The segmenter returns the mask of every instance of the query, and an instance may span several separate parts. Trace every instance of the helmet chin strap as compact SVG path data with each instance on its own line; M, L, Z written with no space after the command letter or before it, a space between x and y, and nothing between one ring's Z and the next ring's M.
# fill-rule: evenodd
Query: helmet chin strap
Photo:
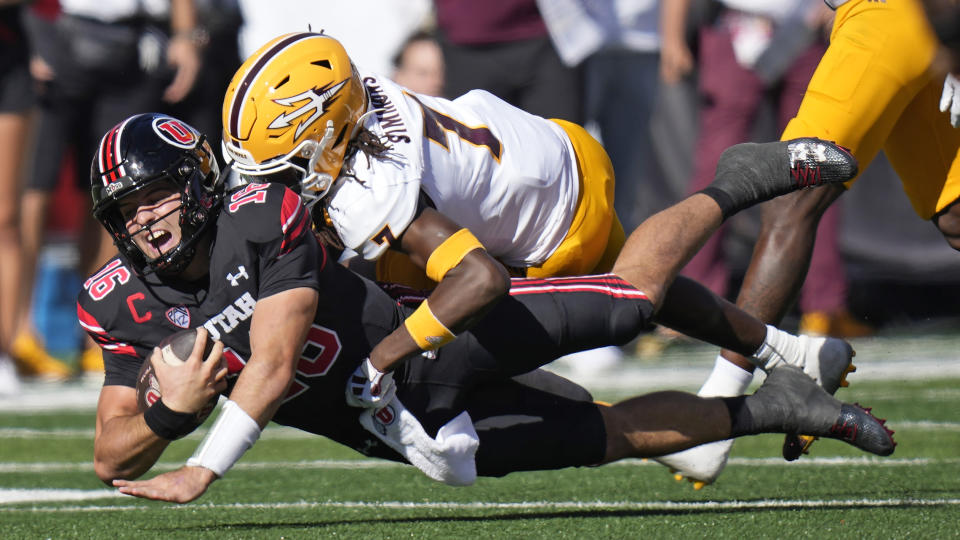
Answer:
M308 164L308 172L301 184L301 196L306 207L311 210L316 203L325 196L332 186L334 179L330 174L315 172L317 164L325 149L332 144L335 136L334 125L331 120L327 120L323 136L319 142L304 147L302 153L311 152ZM366 120L384 109L372 109L361 115L353 127L347 139L351 140L362 127Z
M312 151L308 163L308 172L301 184L301 195L307 208L311 209L329 190L333 182L332 176L328 174L315 172L317 164L324 151L333 141L335 135L333 121L327 120L326 128L320 141L304 148L304 151Z

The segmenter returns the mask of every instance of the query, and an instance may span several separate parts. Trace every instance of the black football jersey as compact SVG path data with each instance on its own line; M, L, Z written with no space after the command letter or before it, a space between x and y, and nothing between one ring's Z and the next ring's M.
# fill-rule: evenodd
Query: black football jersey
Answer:
M399 305L409 294L394 289L395 300L380 287L331 260L310 229L310 220L298 196L280 184L250 184L228 194L217 220L208 276L199 283L180 282L155 275L139 276L118 256L86 281L77 301L80 323L104 350L105 385L135 386L139 366L163 338L179 330L203 326L224 345L232 385L250 355L249 330L256 300L293 288L308 287L319 291L318 309L300 358L294 381L273 421L330 438L369 455L402 461L402 457L365 430L357 419L361 411L346 405L344 394L348 378L376 344L398 327L412 308ZM553 452L557 458L548 467L590 464L602 458L605 441L602 418L590 399L510 378L533 370L562 354L628 340L648 321L653 308L643 295L614 275L548 280L515 280L509 297L498 303L482 321L434 354L414 355L395 371L399 397L431 435L458 412L466 409L478 423L482 451L477 455L480 475L501 475L514 470L544 468L543 452ZM504 418L542 418L536 430L525 421L515 426L504 424ZM482 424L489 417L498 417L495 428ZM423 297L413 294L412 305Z
M77 301L80 324L104 350L105 384L135 387L138 369L162 338L182 329L202 326L223 343L232 385L250 355L249 330L256 300L294 288L308 287L319 291L319 303L314 323L309 332L292 386L273 421L331 437L353 447L364 446L369 437L357 420L358 410L347 407L344 396L347 379L375 345L401 323L402 315L396 302L375 285L332 261L312 233L310 219L298 196L280 184L250 184L228 194L217 220L210 256L210 269L206 280L196 283L180 282L152 274L140 277L120 256L110 261L86 281Z

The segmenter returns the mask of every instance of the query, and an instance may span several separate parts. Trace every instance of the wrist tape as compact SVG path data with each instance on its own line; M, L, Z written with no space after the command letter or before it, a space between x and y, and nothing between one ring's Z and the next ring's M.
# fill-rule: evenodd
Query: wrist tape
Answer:
M218 477L222 477L259 438L261 430L257 422L246 413L241 407L231 400L227 400L223 407L219 416L211 429L201 444L194 453L187 461L187 466L197 466L206 468L214 472Z
M420 305L404 322L406 329L420 348L425 351L434 350L452 341L456 336L438 320L429 307L428 301L424 300Z
M169 440L176 440L192 432L198 426L196 413L184 413L171 410L163 403L162 397L144 412L144 419L149 429L162 438Z

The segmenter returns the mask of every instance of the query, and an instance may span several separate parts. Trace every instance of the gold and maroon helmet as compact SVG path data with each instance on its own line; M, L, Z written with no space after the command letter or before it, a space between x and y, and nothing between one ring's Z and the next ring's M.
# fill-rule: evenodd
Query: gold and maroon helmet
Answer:
M267 43L246 60L236 73L227 90L222 109L224 158L245 181L280 182L299 191L307 204L311 205L324 196L341 172L349 140L367 107L368 99L356 69L340 42L326 34L296 33L279 36Z

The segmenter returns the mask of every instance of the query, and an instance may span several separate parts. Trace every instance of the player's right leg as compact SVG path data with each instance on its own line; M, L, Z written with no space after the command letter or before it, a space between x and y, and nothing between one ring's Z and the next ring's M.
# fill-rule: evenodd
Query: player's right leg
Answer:
M767 326L763 345L751 355L749 367L759 366L768 372L778 366L789 365L799 368L831 394L840 386L846 386L845 377L854 368L851 362L854 352L848 343L840 339L792 335L771 326ZM657 460L679 475L680 479L688 477L696 490L715 480L725 465L733 441L727 440L695 447L685 451L658 457ZM712 373L698 394L704 397L742 395L752 380L752 369L748 371L719 356ZM679 304L681 309L690 302L675 302L669 297L659 315L675 310L674 305ZM731 329L737 325L726 323Z
M874 417L869 410L853 404L842 403L827 393L800 370L792 366L779 366L771 371L763 385L753 395L714 399L706 399L679 392L660 392L629 399L602 410L608 438L605 463L628 457L644 457L677 450L710 441L763 433L788 433L803 432L843 441L864 451L883 456L892 454L896 445L892 432L885 427L885 421Z

